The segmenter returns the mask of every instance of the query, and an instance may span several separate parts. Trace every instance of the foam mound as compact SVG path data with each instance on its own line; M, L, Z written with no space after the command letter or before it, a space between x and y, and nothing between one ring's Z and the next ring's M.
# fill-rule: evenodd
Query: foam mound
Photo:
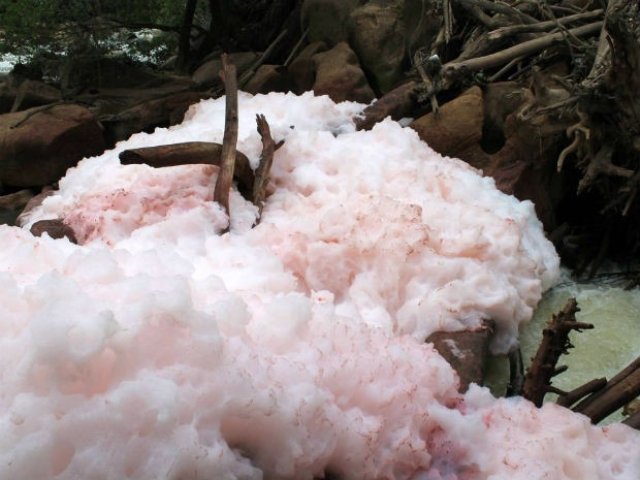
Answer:
M71 225L82 245L30 235L26 230L0 226L0 332L0 478L59 479L263 478L310 479L332 473L343 478L362 479L639 478L640 435L625 426L592 427L586 418L550 404L539 410L523 399L497 400L478 386L461 396L456 374L424 339L433 331L473 328L488 317L499 325L493 348L503 352L515 343L519 324L528 321L542 293L558 275L558 260L529 202L520 202L497 191L493 182L458 160L440 157L408 130L388 120L368 132L355 132L352 119L364 106L352 103L334 104L326 97L273 94L253 97L240 94L239 148L256 165L261 146L254 119L256 113L265 113L275 140L286 140L274 158L271 192L260 225L251 229L258 211L234 191L231 198L231 233L221 235L229 219L211 198L217 167L194 165L160 169L119 163L118 153L126 148L190 141L222 141L225 99L203 102L191 109L183 125L134 136L100 157L85 159L60 182L60 189L31 214L30 221L61 217Z

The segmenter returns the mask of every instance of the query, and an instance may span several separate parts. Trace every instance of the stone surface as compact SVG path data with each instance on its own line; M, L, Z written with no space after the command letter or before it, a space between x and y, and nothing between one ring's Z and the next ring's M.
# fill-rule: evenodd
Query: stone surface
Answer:
M326 43L330 46L334 46L339 43L348 40L348 25L349 17L354 8L359 4L358 0L305 0L302 6L301 13L302 27L308 29L307 39L311 42L321 41Z
M261 65L251 79L247 83L242 90L252 94L263 94L271 92L287 92L292 90L292 83L290 75L285 67L277 65Z
M387 2L371 2L357 8L350 14L350 42L364 69L372 78L373 87L382 93L390 91L402 77L405 66L405 39L402 16L403 12L403 2L395 1Z
M62 97L60 90L52 86L39 81L31 80L24 80L20 85L15 86L10 82L6 82L0 85L0 113L6 113L10 112L15 102L16 98L20 95L21 99L18 110L22 110L55 102L60 101Z
M53 219L51 220L41 220L33 224L30 231L34 236L41 236L45 233L54 239L60 239L66 237L71 242L76 244L78 243L74 232L71 227L67 225L61 219Z
M0 184L16 187L25 187L42 186L56 182L63 176L68 168L73 166L82 158L103 152L105 145L102 130L91 112L82 106L69 104L65 104L43 109L28 110L11 114L0 115Z
M328 48L325 42L319 41L311 43L304 48L291 63L288 67L288 70L292 80L294 91L297 95L312 89L315 81L316 71L316 65L313 59L313 55L326 51Z
M317 71L313 90L316 95L328 95L334 102L353 101L364 103L369 103L376 97L369 84L360 66L356 55L346 42L342 42L330 50L313 56Z
M212 85L221 82L220 76L220 72L222 69L221 59L217 56L204 62L196 69L192 75L192 80L199 85ZM235 64L238 74L239 75L253 62L257 59L258 55L253 52L240 52L236 53L230 54L231 61Z
M436 332L429 336L427 342L432 343L436 349L447 361L458 374L460 378L460 391L464 393L472 382L483 386L485 370L489 352L489 344L493 331L491 322L487 322L481 327L472 331L444 332Z
M430 113L417 119L410 125L427 144L440 154L457 158L462 152L478 145L482 137L483 115L483 99L482 92L479 87L473 87L453 100L441 106L438 114Z

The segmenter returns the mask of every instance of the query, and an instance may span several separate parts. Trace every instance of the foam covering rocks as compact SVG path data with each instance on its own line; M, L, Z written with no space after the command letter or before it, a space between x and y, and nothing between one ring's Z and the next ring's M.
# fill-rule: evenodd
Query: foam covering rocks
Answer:
M492 181L458 160L441 157L419 140L416 133L387 120L367 132L356 132L352 119L364 106L352 103L334 104L326 97L273 94L253 97L240 94L238 147L255 166L262 148L254 123L256 113L266 114L274 140L287 140L274 156L272 186L259 226L251 228L258 210L234 190L231 196L231 233L220 235L229 220L210 197L216 166L190 165L159 169L118 163L118 153L124 149L188 141L222 141L225 99L203 102L191 109L182 125L135 136L100 157L85 159L60 182L60 190L30 212L29 222L60 217L73 228L81 246L11 227L0 227L0 332L0 478L199 478L312 479L328 472L348 479L476 479L497 478L638 479L640 435L626 426L593 427L586 418L551 404L539 410L522 399L497 400L474 384L465 395L459 394L457 374L424 338L433 331L475 328L488 316L496 321L495 350L505 350L514 342L518 324L528 320L542 292L557 276L558 260L529 204L497 192Z

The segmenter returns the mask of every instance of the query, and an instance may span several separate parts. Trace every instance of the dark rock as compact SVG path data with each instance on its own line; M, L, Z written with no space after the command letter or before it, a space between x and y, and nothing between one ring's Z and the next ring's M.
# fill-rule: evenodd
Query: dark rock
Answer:
M388 1L386 2L370 2L355 9L350 15L350 42L364 69L372 78L372 84L379 92L386 93L392 89L402 77L405 60L405 37L402 17L404 1Z
M2 224L15 225L19 214L32 198L34 194L29 190L25 189L14 193L0 196L0 223Z
M222 69L221 59L218 56L206 61L199 66L192 75L192 80L199 85L213 85L221 82L220 73ZM236 67L238 74L240 74L248 68L259 56L254 52L239 52L237 53L230 54L230 58Z
M143 131L150 132L159 127L168 127L182 122L184 115L190 106L209 96L201 93L188 91L173 94L150 100L113 115L104 115L99 118L105 129L105 137L108 145L113 145L117 142L129 138L132 134Z
M301 17L303 28L308 29L308 37L309 42L324 42L331 47L348 40L348 23L349 17L354 8L358 5L359 0L305 0L302 6Z
M284 66L272 65L261 65L251 79L247 83L242 90L252 94L265 94L271 92L287 92L292 90L292 83L291 78L287 70Z
M15 113L0 115L0 143L3 147L0 151L0 184L16 187L25 187L42 186L56 182L64 175L67 169L73 166L84 157L93 156L103 152L105 147L102 130L91 112L82 106L69 104L63 104Z
M475 330L454 332L434 332L426 341L432 343L437 351L441 354L458 374L460 378L460 391L465 392L471 383L483 385L485 369L489 353L489 344L493 331L491 323L486 321L483 326Z
M25 80L18 87L14 87L8 82L0 86L0 113L7 113L11 111L17 96L22 96L18 110L23 110L60 101L62 97L60 90L54 87L39 81L29 80Z
M41 236L46 232L52 239L58 239L66 237L70 242L78 244L75 234L72 229L61 220L59 219L55 219L51 220L43 220L35 222L29 231L35 236Z
M297 94L312 90L315 81L316 73L316 65L312 56L327 50L327 44L321 41L316 41L306 46L291 63L288 68L293 84L293 91Z
M316 77L313 89L316 95L328 95L334 102L353 101L368 103L374 100L375 96L358 62L357 57L345 41L337 45L329 51L314 55L313 59L316 65Z

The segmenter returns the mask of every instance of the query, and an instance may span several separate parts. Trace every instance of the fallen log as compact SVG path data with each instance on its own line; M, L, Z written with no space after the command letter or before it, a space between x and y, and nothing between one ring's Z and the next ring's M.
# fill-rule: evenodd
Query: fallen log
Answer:
M187 142L175 144L125 150L118 155L123 165L144 164L157 168L191 164L204 164L220 166L222 150L222 144L209 142ZM237 182L238 189L245 199L251 201L255 177L248 158L242 152L236 151L236 159L233 177Z

